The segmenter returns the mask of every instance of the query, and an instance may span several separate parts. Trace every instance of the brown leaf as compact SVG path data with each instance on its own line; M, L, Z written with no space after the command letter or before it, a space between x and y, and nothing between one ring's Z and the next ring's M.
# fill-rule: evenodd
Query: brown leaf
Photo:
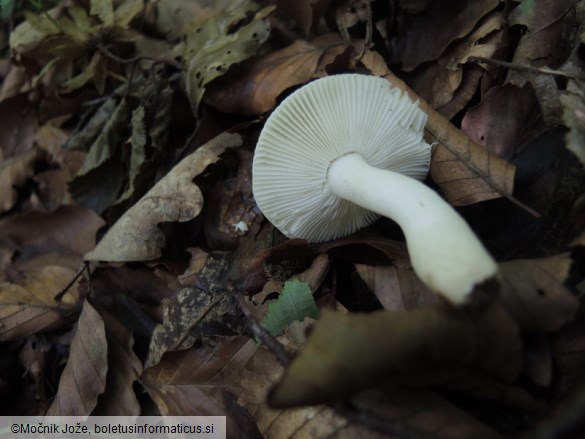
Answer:
M158 258L165 243L164 235L158 228L158 223L174 221L182 222L195 218L201 211L203 204L203 197L198 187L192 182L193 178L203 172L208 165L217 161L220 154L230 147L240 146L242 138L236 134L225 133L218 136L182 160L143 197L118 220L93 250L85 255L85 259L91 261L144 261Z
M76 205L72 206L63 206L54 212L50 213L32 212L5 219L0 220L0 239L9 239L15 243L28 254L63 251L67 253L73 253L77 255L82 255L93 248L97 231L104 225L104 221L95 212L82 206Z
M244 284L244 290L249 293L255 293L262 289L269 280L283 281L291 277L291 275L299 273L307 269L312 263L316 256L316 252L310 248L305 240L299 239L289 239L281 245L261 251L254 256L250 261L248 265L248 272Z
M240 380L243 367L258 349L254 341L245 337L220 338L215 347L201 346L187 350L167 353L159 364L144 371L142 382L146 390L155 403L162 416L227 416L227 426L228 438L261 438L260 434L253 419L236 401L243 391Z
M2 116L0 119L0 149L3 151L4 159L19 155L29 151L33 148L34 133L38 126L38 119L36 115L36 108L30 103L26 94L21 94L0 102L0 113Z
M243 63L237 68L229 72L207 91L206 102L225 112L259 115L273 108L279 95L289 88L304 83L315 77L323 76L326 67L339 55L350 48L337 34L326 34L316 38L310 43L299 39L289 46L266 55Z
M272 0L271 3L276 4L279 11L283 12L295 21L301 33L305 38L309 36L312 27L317 24L319 19L326 13L330 6L331 0L299 0L292 2L285 0Z
M359 424L353 424L330 408L325 406L320 406L290 409L274 409L269 407L266 401L266 396L270 387L275 383L282 373L283 368L276 360L273 354L264 348L260 348L256 353L246 364L242 372L241 383L244 390L237 401L253 415L262 434L268 439L309 438L316 439L354 437L373 437L374 432Z
M105 391L99 396L97 407L92 411L92 416L139 416L142 412L133 387L134 382L140 378L142 370L142 364L132 349L134 342L132 334L125 326L105 312L101 311L106 331L107 349L107 356L108 360Z
M340 239L319 245L319 251L324 252L339 258L345 258L355 262L366 264L373 264L377 265L390 262L393 266L410 270L411 266L405 243L388 239L375 234L370 231L360 231L349 237Z
M372 266L361 264L355 264L357 271L368 287L376 296L385 310L404 310L418 307L438 302L438 296L430 291L418 278L412 270L401 269L391 266Z
M505 85L491 88L485 95L479 105L467 111L462 121L462 130L473 140L498 156L505 158L513 157L524 146L542 132L543 126L539 111L534 111L539 107L533 89L529 85L520 88L507 84Z
M385 77L395 86L406 92L413 101L418 101L420 108L428 114L428 121L425 130L427 141L435 143L433 151L430 173L431 178L441 189L450 203L456 206L467 205L503 196L518 204L521 204L511 196L512 192L515 167L491 153L472 141L467 135L457 128L408 88L405 83L390 72L383 59L375 52L367 51L361 62L374 74Z
M395 52L393 58L394 63L401 62L403 70L410 71L425 62L437 59L452 42L467 35L476 26L477 22L499 5L500 0L489 0L478 2L469 2L465 0L454 0L445 4L438 2L431 2L428 8L422 13L412 18L406 32L397 39Z
M368 391L351 401L362 412L370 413L385 421L390 425L400 425L407 431L411 431L413 436L430 437L440 439L466 439L471 438L496 439L501 437L498 433L439 394L431 390L411 388L397 388L393 387L382 391ZM365 437L360 434L349 437ZM392 434L392 438L398 437Z
M79 280L69 288L60 300L55 297L64 291L68 284L76 276L76 271L68 267L60 265L51 265L51 261L64 263L62 255L49 253L48 258L37 258L26 264L20 264L19 268L23 270L23 278L14 283L10 282L0 282L0 341L16 340L36 333L43 332L70 324L78 313L80 297L79 290Z
M529 2L519 5L510 13L509 20L511 26L523 26L528 30L522 36L514 53L513 63L535 66L546 66L555 69L566 60L571 49L570 44L571 39L566 36L568 29L577 27L575 12L576 1L571 0L545 0L536 2ZM526 79L522 71L511 70L508 76L508 80L518 85L523 85Z
M567 278L572 263L570 255L567 253L547 258L528 260L516 260L499 264L502 278L501 301L507 310L524 330L537 331L556 331L564 324L573 319L579 306L579 300L563 285Z
M463 39L455 41L436 62L425 64L414 72L414 77L409 80L411 87L436 110L449 120L465 107L474 96L479 85L479 81L485 70L476 65L465 65L470 56L480 56L488 58L503 58L507 47L503 25L504 20L501 12L492 12L483 19L475 30Z
M89 302L85 301L76 332L72 342L69 358L60 380L56 396L48 411L46 416L89 416L98 403L98 396L104 392L106 383L106 375L108 368L106 333L103 320Z
M0 221L0 239L2 254L6 254L7 260L3 262L3 270L0 275L0 340L14 339L69 324L74 316L79 312L81 296L79 278L66 290L68 283L74 279L82 263L82 255L94 246L96 232L103 224L103 220L90 210L79 206L67 206L49 214L34 212L6 218Z
M35 163L39 157L39 150L33 149L0 162L0 193L2 193L2 198L0 198L0 212L4 212L9 210L15 205L18 200L18 195L16 188L21 185L34 174L34 167Z
M192 288L184 288L175 292L173 296L162 301L163 322L154 329L150 343L148 356L145 362L145 367L151 367L159 363L162 357L167 351L182 350L186 349L192 346L197 336L190 336L190 331L205 315L209 310L212 305L213 299L211 295L203 291Z
M482 314L466 316L436 305L400 312L380 311L368 314L346 314L323 311L306 345L289 366L283 379L270 395L269 402L275 407L287 407L328 402L345 398L385 381L393 383L413 382L418 385L431 384L436 385L455 376L466 366L489 374L506 383L512 382L520 371L521 361L521 342L518 328L506 312L496 306Z

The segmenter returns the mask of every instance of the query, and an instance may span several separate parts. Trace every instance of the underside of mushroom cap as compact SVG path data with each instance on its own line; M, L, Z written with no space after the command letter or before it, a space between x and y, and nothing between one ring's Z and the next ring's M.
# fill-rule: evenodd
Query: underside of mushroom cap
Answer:
M408 96L382 78L357 74L342 74L318 79L296 90L279 105L267 120L259 138L253 162L253 191L257 204L267 219L287 236L301 238L314 242L326 241L350 234L372 223L379 215L334 195L327 184L327 172L333 160L350 153L357 152L363 156L369 165L401 173L420 180L427 175L430 163L431 147L422 138L427 116Z

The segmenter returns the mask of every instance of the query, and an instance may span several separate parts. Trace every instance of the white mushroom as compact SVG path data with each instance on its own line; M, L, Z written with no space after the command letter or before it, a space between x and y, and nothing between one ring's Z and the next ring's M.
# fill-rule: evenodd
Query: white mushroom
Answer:
M356 74L343 74L318 79L296 90L279 105L267 120L259 138L253 162L253 190L257 204L267 219L287 236L306 239L313 242L329 240L350 234L368 225L382 215L396 221L403 230L414 271L427 286L456 304L464 303L475 286L495 276L497 265L468 225L449 204L421 181L427 174L430 162L431 148L422 138L427 115L401 91L382 78Z

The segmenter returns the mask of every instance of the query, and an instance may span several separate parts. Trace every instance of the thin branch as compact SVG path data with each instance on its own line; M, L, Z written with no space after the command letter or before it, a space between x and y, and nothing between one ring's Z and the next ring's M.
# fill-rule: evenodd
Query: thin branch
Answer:
M85 260L82 267L65 287L58 293L53 297L56 302L60 302L69 289L70 289L86 270L87 270L89 274L89 263Z
M517 70L529 71L532 72L568 78L570 79L585 80L585 75L581 75L568 72L565 72L544 67L536 67L494 59L474 56L468 58L468 62L489 64L512 69Z
M183 66L175 60L169 59L164 59L156 58L145 56L136 56L132 58L127 59L119 57L111 52L102 44L98 44L96 47L103 55L112 60L121 64L126 64L135 63L141 61L151 61L156 64L157 63L167 64L174 67L178 70L182 70Z
M255 337L256 337L274 354L278 362L285 367L289 364L292 358L290 354L285 349L265 328L260 325L254 316L253 316L244 300L244 296L242 291L236 288L232 288L232 294L234 294L238 304L247 321L248 325Z

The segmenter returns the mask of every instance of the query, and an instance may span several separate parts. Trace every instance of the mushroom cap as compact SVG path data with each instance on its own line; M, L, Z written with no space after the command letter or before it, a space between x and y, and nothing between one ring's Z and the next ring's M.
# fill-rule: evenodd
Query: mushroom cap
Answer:
M422 139L427 116L407 95L383 78L358 74L341 74L318 79L298 89L286 98L270 115L259 137L253 161L253 192L258 206L268 220L288 237L302 238L314 242L326 241L350 234L372 223L379 215L341 198L332 192L327 183L327 175L330 164L337 158L353 152L359 152L370 166L398 172L417 179L424 179L430 166L431 146Z

